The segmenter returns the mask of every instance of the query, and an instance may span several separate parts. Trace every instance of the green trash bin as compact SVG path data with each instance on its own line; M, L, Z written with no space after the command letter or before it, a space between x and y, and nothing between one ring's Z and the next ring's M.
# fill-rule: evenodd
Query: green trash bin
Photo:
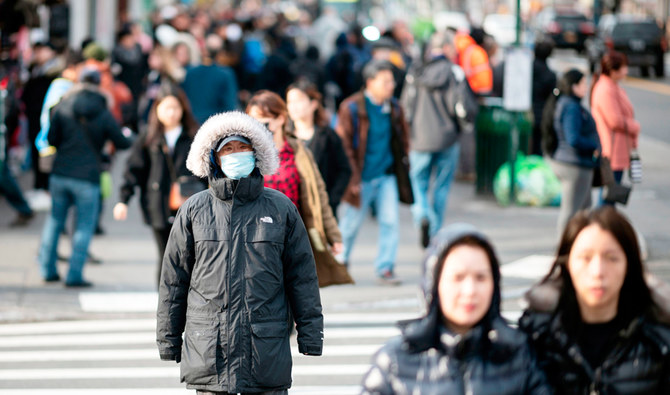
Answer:
M494 177L499 167L506 162L510 161L510 148L512 127L516 114L503 108L501 98L484 98L481 103L479 113L476 120L476 151L475 155L476 175L476 193L482 195L492 195ZM519 133L519 142L518 151L524 154L528 153L533 121L532 111L519 114L517 121Z

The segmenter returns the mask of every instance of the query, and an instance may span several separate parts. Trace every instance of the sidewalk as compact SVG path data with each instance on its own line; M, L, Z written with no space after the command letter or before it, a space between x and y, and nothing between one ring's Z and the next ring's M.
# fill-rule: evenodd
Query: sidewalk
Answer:
M492 239L503 265L526 260L511 267L503 284L505 294L510 295L506 305L519 309L517 295L544 271L528 267L528 276L523 269L525 262L545 262L553 253L558 239L554 231L559 208L508 207L502 209L493 199L475 196L473 184L455 183L445 223L466 222L474 224ZM82 318L91 318L91 313L82 310L79 291L64 288L62 283L44 284L41 280L36 260L41 230L47 213L41 211L27 228L11 229L7 226L16 213L0 198L0 322ZM91 252L104 261L101 265L86 264L85 276L96 285L89 292L114 294L124 292L149 294L155 292L156 248L149 228L141 223L139 209L134 201L130 206L129 221L117 223L111 219L112 198L105 205L104 227L107 233L93 240ZM422 252L418 246L418 231L413 227L408 207L401 206L401 231L396 272L404 283L400 287L386 288L375 285L372 264L376 251L377 228L370 220L366 221L353 254L351 271L357 285L326 288L322 290L323 307L331 310L349 304L375 304L391 311L398 304L414 303L418 290ZM627 207L622 210L632 221L646 241L649 253L648 265L650 270L670 282L670 179L667 175L669 167L670 145L647 138L641 138L640 151L644 166L644 182L635 186ZM114 167L114 179L118 180L125 155L120 155ZM61 237L60 254L69 255L69 237ZM62 275L67 268L67 263L58 263ZM142 314L125 312L124 317Z

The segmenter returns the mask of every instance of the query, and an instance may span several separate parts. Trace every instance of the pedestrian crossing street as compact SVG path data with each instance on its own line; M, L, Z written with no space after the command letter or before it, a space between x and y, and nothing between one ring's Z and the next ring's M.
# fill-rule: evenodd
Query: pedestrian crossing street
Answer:
M63 321L0 325L0 395L64 394L157 394L172 395L191 394L179 380L179 367L176 363L160 361L155 343L155 318L137 318L133 319L105 319L85 321ZM292 340L292 351L294 358L292 395L343 395L359 393L361 379L368 369L371 356L390 338L400 333L395 324L399 320L418 317L418 312L406 310L399 312L364 312L325 314L324 344L323 357L310 357L299 354L294 336ZM519 312L509 312L507 316L514 317Z

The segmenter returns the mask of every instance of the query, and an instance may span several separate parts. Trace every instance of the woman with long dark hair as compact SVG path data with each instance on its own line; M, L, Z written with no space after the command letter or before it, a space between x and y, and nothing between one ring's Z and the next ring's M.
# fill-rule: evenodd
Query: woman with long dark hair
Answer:
M543 120L544 127L553 127L556 137L557 144L553 152L547 152L550 166L560 181L562 189L560 211L557 224L558 236L562 233L566 223L578 210L591 208L591 187L593 179L594 168L598 165L598 160L600 153L600 143L594 120L588 110L581 105L581 101L587 93L588 88L585 75L576 69L571 69L562 76L558 83L559 97L551 97L547 104L548 109L543 114L551 119ZM551 125L546 124L551 121Z
M612 207L606 206L590 212L581 211L570 220L562 236L554 263L548 275L527 293L529 306L518 324L529 336L550 382L559 394L670 394L670 345L669 310L667 305L655 302L657 296L647 284L635 230L626 218Z
M473 227L466 224L455 224L442 229L433 238L424 262L424 273L422 286L428 313L422 318L406 323L401 336L388 342L373 358L373 366L363 380L363 394L386 395L406 395L415 394L434 395L464 393L476 395L485 394L552 394L543 372L539 369L524 334L508 326L500 314L501 293L499 261L489 240Z
M113 212L115 220L125 220L128 212L128 203L138 187L140 191L139 200L145 222L151 227L158 249L158 276L170 231L178 208L170 204L170 193L178 179L188 178L190 184L205 190L207 186L206 180L196 179L186 167L186 159L198 126L191 112L189 104L184 93L177 87L171 84L163 84L159 90L150 111L147 131L141 134L135 142L127 161L119 196L119 202L115 206Z
M595 121L602 146L602 156L609 158L616 182L621 183L623 172L630 168L630 154L632 150L637 149L640 130L640 124L635 120L634 109L625 91L619 84L628 75L628 65L626 55L616 51L612 51L602 56L600 73L594 75L591 96L591 110Z
M337 208L351 176L351 168L340 138L328 125L328 118L321 101L323 96L312 83L303 79L290 85L287 90L286 99L288 114L293 124L293 134L306 145L312 153L326 186L329 201L333 214L337 216Z
M316 263L320 286L353 282L344 266L333 257L342 251L342 239L335 217L329 204L324 181L311 153L300 140L291 135L287 129L289 116L286 104L280 96L267 90L261 90L252 96L247 105L246 113L265 125L272 137L279 154L280 163L278 171L274 174L265 176L265 186L282 192L297 206L309 234Z

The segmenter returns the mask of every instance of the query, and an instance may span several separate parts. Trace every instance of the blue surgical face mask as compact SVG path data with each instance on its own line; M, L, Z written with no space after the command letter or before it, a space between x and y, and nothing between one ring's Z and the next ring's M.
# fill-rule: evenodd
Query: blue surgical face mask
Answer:
M228 178L236 180L246 177L252 172L256 164L254 152L250 151L245 152L239 152L220 156L221 169Z

